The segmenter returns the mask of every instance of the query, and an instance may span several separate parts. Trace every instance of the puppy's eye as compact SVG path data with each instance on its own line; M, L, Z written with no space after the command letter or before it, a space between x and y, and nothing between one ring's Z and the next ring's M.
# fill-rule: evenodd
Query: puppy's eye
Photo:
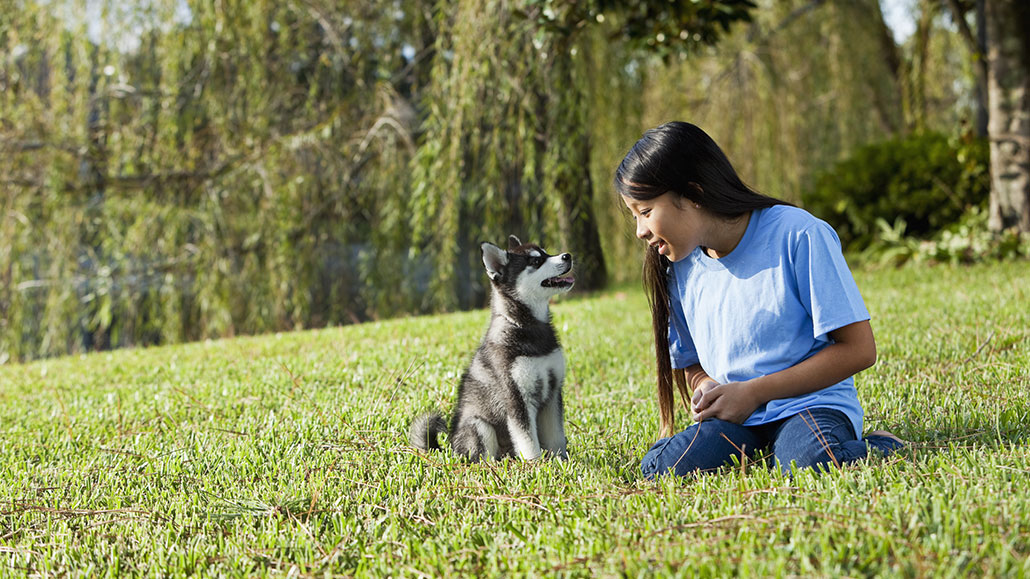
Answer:
M544 263L545 259L542 257L531 257L529 260L529 264L533 267L540 267Z

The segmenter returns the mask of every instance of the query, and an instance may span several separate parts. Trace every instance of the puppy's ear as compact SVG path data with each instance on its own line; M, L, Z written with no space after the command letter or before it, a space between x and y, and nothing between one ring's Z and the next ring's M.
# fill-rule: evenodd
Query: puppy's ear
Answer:
M521 246L522 244L518 237L514 235L510 235L508 239L509 246L508 250L513 250Z
M489 277L493 280L499 279L503 274L504 267L508 264L508 256L507 252L488 242L483 242L481 246L483 253L483 261Z

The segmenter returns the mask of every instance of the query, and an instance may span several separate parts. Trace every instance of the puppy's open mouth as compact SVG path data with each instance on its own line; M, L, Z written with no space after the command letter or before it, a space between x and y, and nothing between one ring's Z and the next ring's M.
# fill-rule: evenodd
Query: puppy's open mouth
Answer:
M544 287L563 288L571 287L575 281L575 277L568 272L565 274L546 279L540 284Z

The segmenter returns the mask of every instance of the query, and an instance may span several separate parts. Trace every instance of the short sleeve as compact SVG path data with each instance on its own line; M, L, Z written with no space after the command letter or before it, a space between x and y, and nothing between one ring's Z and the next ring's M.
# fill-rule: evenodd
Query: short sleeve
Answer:
M672 367L676 369L683 369L695 364L699 363L699 357L687 325L680 292L674 280L670 280L669 289L670 300L669 333L669 343L671 362Z
M850 324L871 319L853 276L843 256L840 241L835 231L827 224L821 221L800 232L794 255L794 269L800 300L812 318L814 338L826 342L830 341L828 334L832 331Z

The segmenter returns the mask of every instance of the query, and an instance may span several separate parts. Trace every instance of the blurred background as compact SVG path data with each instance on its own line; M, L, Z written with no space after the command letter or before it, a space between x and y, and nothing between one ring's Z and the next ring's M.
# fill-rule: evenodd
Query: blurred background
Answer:
M712 0L699 1L481 0L0 0L0 364L79 352L354 323L387 317L481 307L488 296L478 242L502 242L510 233L577 256L578 292L638 279L641 250L611 184L614 168L644 130L668 120L686 120L702 126L722 146L745 180L758 190L802 205L837 228L850 258L873 267L1027 257L1030 226L1028 84L1030 3L1020 0Z

